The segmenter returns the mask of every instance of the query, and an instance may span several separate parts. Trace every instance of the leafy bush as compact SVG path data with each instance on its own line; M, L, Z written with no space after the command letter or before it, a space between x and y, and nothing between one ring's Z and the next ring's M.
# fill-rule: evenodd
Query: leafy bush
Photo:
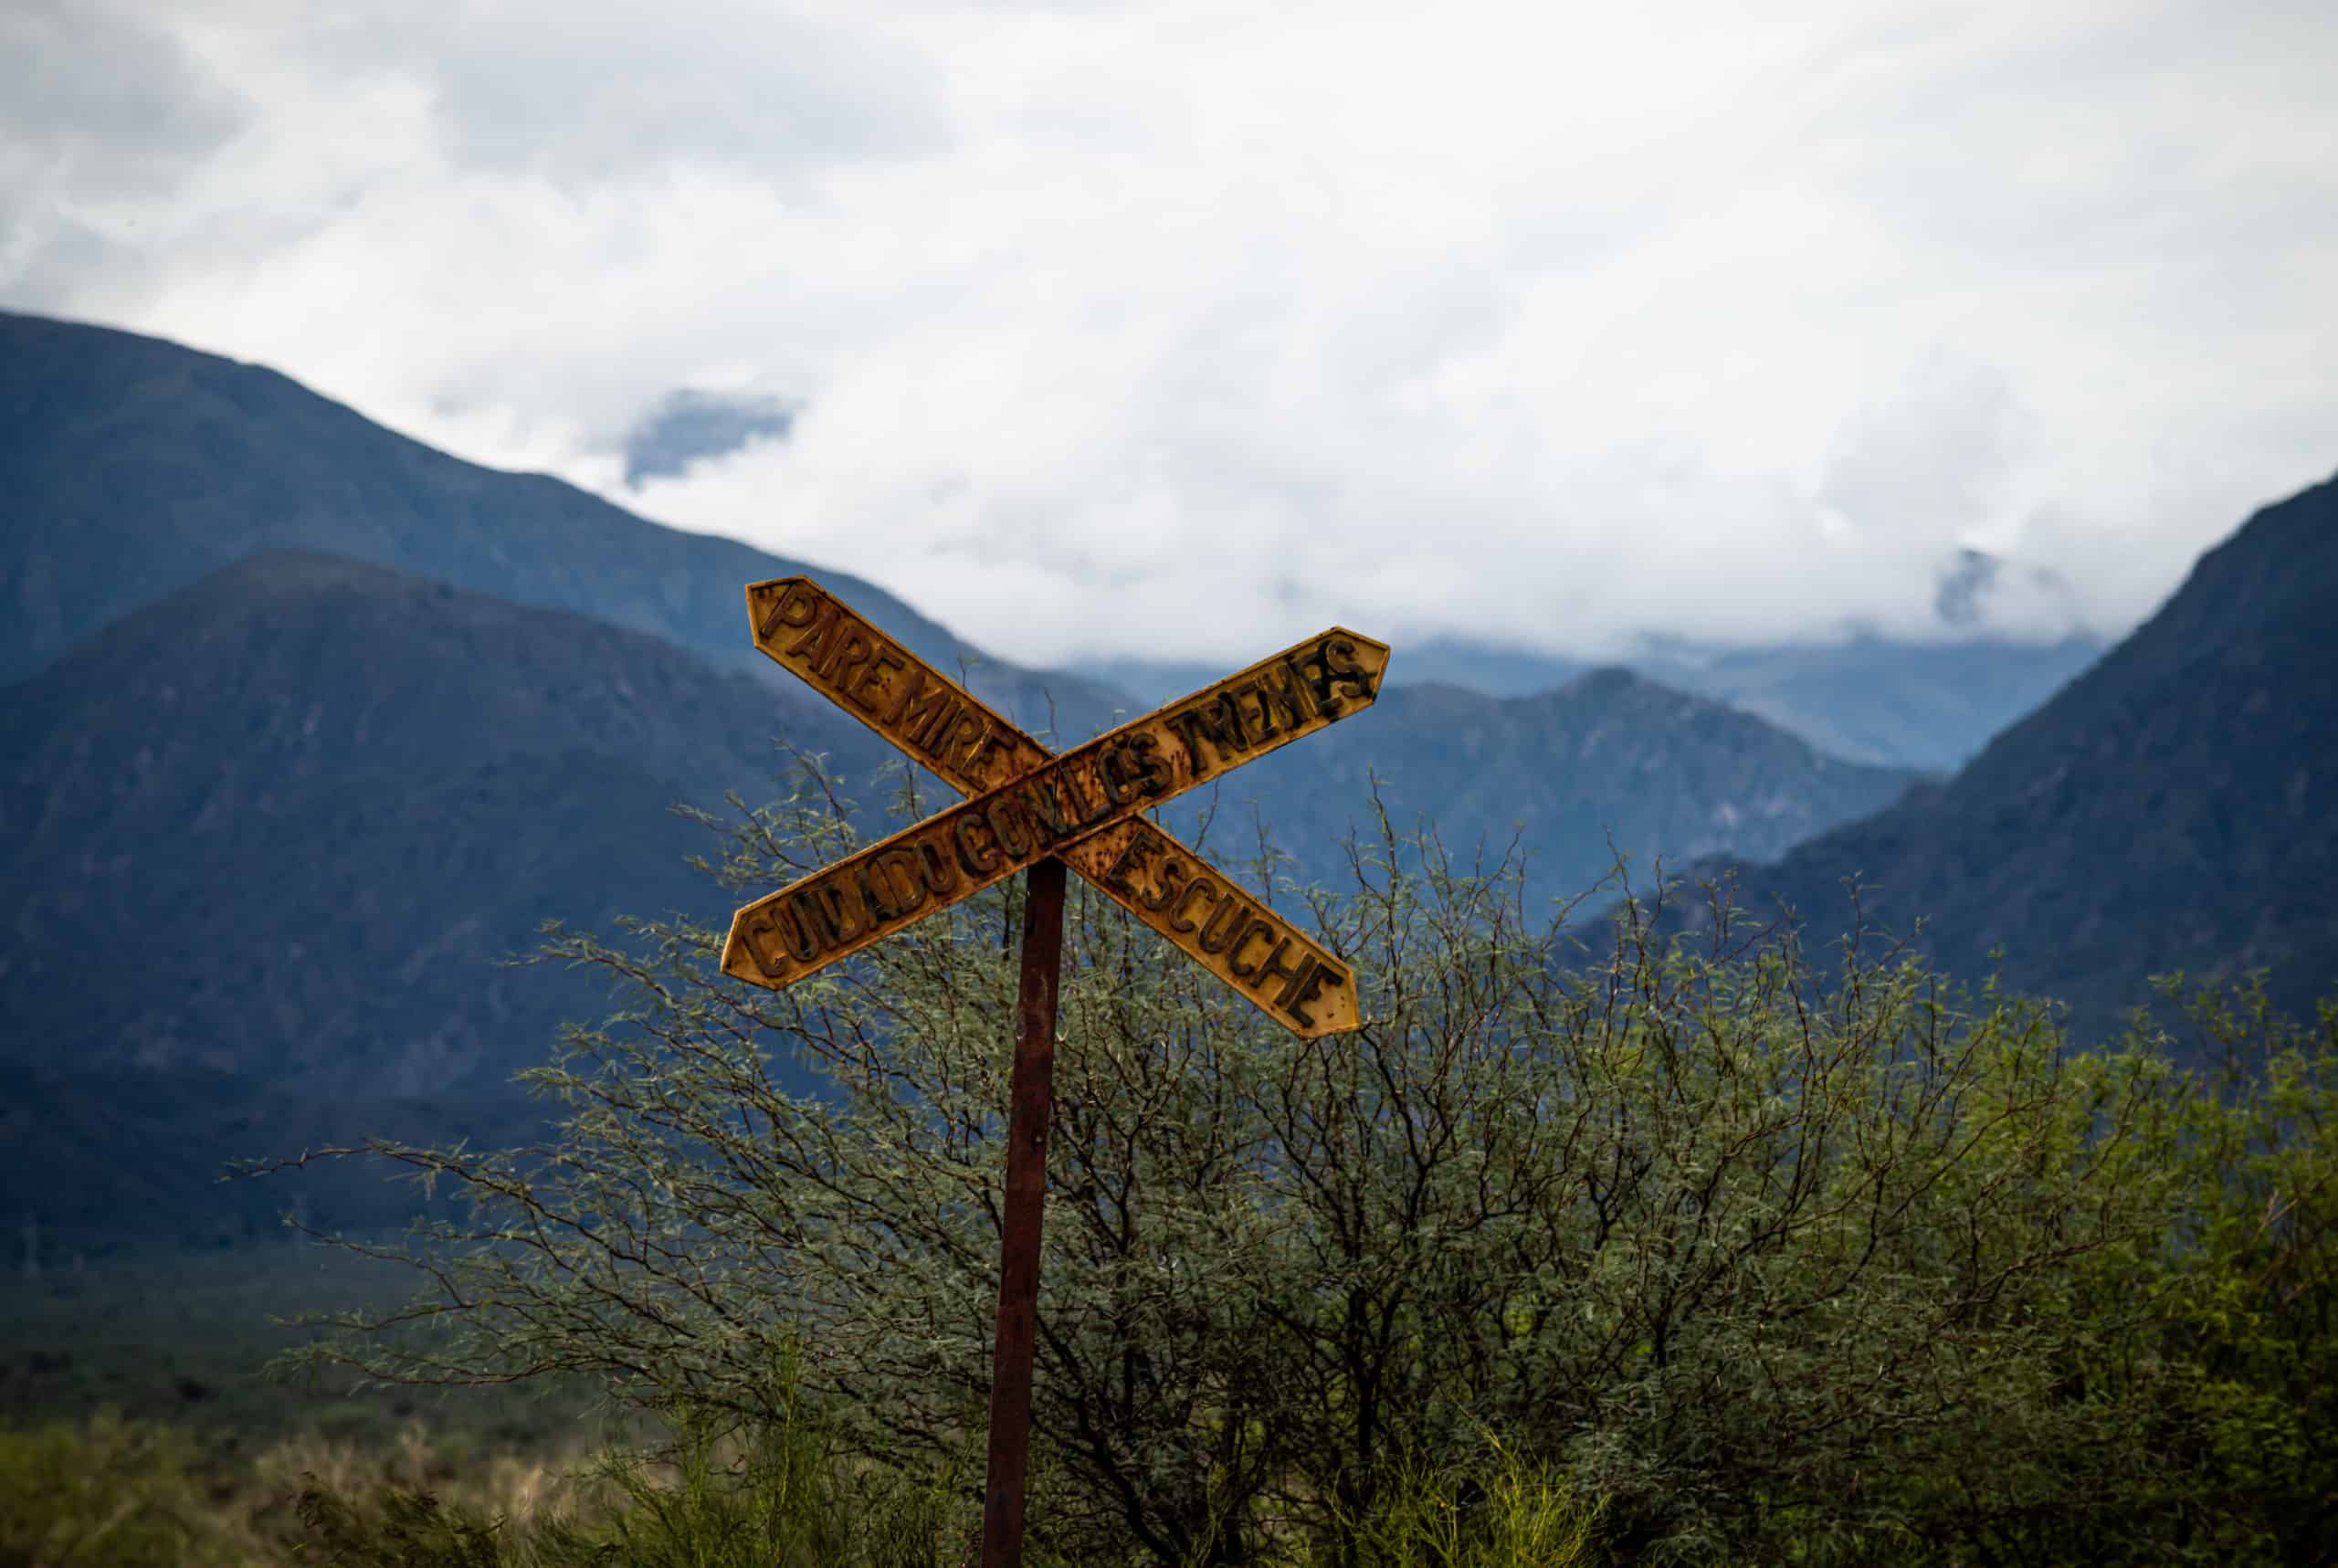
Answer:
M1698 948L1656 941L1649 913L1629 904L1589 948L1526 918L1514 864L1457 868L1433 841L1403 842L1385 822L1353 851L1353 888L1306 896L1327 942L1357 964L1368 1022L1356 1035L1294 1042L1101 899L1075 897L1068 935L1035 1398L1034 1546L1084 1564L1394 1561L1374 1531L1420 1531L1422 1475L1450 1478L1495 1451L1567 1499L1598 1499L1602 1551L1628 1562L2312 1561L2330 1520L2333 1020L2312 1031L2198 1000L2189 1016L2234 1063L2222 1078L2182 1071L2145 1019L2117 1054L2069 1054L2048 1005L1953 985L1905 954L1809 962L1792 931L1745 932L1717 918ZM719 931L644 923L629 950L562 935L551 951L617 981L626 1008L527 1076L563 1118L552 1147L492 1154L379 1143L371 1152L468 1194L471 1218L416 1237L424 1292L395 1320L353 1318L326 1354L395 1380L480 1382L568 1372L602 1379L619 1398L780 1426L795 1394L770 1367L794 1343L836 1454L872 1477L947 1473L985 1420L1018 895L1011 886L969 900L779 994L738 985L718 973ZM721 871L738 889L764 889L850 847L846 817L822 792L742 824ZM1496 1519L1475 1491L1448 1500L1472 1521ZM385 1331L418 1321L449 1331L417 1340Z
M170 1428L101 1415L85 1424L57 1423L31 1429L0 1429L0 1564L19 1568L193 1568L241 1562L237 1542L214 1516L187 1438Z

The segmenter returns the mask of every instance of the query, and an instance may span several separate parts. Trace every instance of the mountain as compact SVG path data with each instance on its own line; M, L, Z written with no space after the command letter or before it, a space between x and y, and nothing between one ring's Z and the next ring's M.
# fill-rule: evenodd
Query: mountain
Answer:
M620 911L728 918L725 898L681 862L704 843L669 805L769 797L782 763L773 736L825 754L849 782L893 752L806 688L723 674L661 639L331 556L272 552L243 561L126 618L11 692L0 726L0 865L10 946L0 971L9 1053L47 1040L84 1069L216 1070L323 1096L496 1089L589 999L549 972L493 968L491 959L529 950L544 918L602 925ZM1910 782L1904 773L1836 762L1752 718L1617 671L1601 671L1539 698L1504 700L1434 686L1390 691L1369 718L1232 775L1218 804L1258 803L1280 840L1313 872L1333 866L1333 839L1366 809L1372 773L1399 819L1427 812L1456 845L1526 829L1540 888L1581 892L1608 870L1607 834L1638 855L1773 854L1817 828L1878 805Z
M554 478L497 471L457 459L387 430L273 371L111 329L0 311L0 496L6 497L0 559L0 683L28 676L101 626L247 555L271 549L304 549L380 564L527 605L564 610L663 637L723 668L774 682L785 679L753 652L742 632L742 584L813 569L731 541L664 529ZM971 660L977 691L1037 729L1052 701L1067 733L1107 725L1119 695L1071 675L1032 671L990 658L867 581L821 569L821 580L924 657L953 671Z
M760 802L775 792L775 737L826 754L848 780L866 777L880 746L808 692L721 672L664 640L574 616L522 607L363 563L297 552L247 558L123 618L0 699L0 1191L34 1201L47 1226L224 1241L267 1228L297 1191L329 1225L392 1224L414 1206L410 1195L349 1167L267 1183L215 1184L221 1163L375 1135L510 1143L533 1128L507 1079L543 1056L561 1021L598 1017L606 1002L590 975L498 962L533 950L543 919L607 930L617 913L727 919L730 899L682 862L706 837L668 809L679 800L720 809L726 788Z
M1585 663L1530 649L1445 636L1404 639L1398 646L1402 658L1389 668L1390 686L1438 685L1456 687L1494 697L1532 696L1557 688L1593 668ZM1180 697L1217 679L1223 672L1198 662L1110 658L1082 661L1082 671L1145 700Z
M719 809L726 788L759 803L776 792L775 734L827 753L848 778L865 774L879 742L813 696L719 672L663 640L556 612L530 609L355 562L274 552L247 559L127 617L8 694L0 719L0 884L8 947L0 961L1 1050L27 1065L93 1070L219 1071L321 1098L492 1089L542 1054L557 1023L595 1005L573 975L496 967L499 957L532 949L542 920L605 926L616 912L728 919L726 898L681 862L706 837L668 811L684 799Z
M2274 1000L2310 1017L2312 1001L2338 986L2338 479L2263 509L2197 563L2185 583L2151 619L1946 783L1921 786L1887 809L1818 835L1772 865L1705 866L1739 876L1739 903L1756 912L1791 907L1819 935L1848 924L1843 878L1858 877L1868 913L1901 932L1926 920L1923 945L1952 973L1977 981L2001 946L2005 984L2068 1000L2084 1037L2107 1036L2126 1006L2149 999L2144 976L2175 970L2207 978L2268 966Z
M12 1192L55 1186L47 1223L231 1237L268 1224L286 1189L192 1182L222 1161L374 1133L509 1140L532 1126L507 1080L542 1056L563 1020L596 1017L606 1004L590 975L498 963L532 949L544 919L607 930L619 913L725 921L733 900L683 862L710 846L670 805L769 799L783 762L774 738L824 755L850 789L893 752L806 688L732 675L659 638L332 556L271 551L240 561L104 628L0 702L0 1053L12 1089L0 1096L0 1177ZM1335 869L1331 840L1366 810L1370 773L1398 818L1430 811L1457 847L1527 826L1539 891L1580 892L1607 870L1606 830L1635 853L1764 852L1897 791L1905 775L1836 762L1746 716L1610 670L1537 699L1501 700L1442 687L1390 691L1369 717L1235 774L1218 806L1258 799L1279 837L1321 875ZM306 1185L319 1218L341 1225L391 1218L397 1197L333 1172Z
M1223 782L1213 801L1234 844L1251 843L1250 802L1302 872L1333 882L1343 862L1331 846L1348 827L1368 825L1373 780L1397 826L1433 821L1448 848L1467 854L1481 842L1497 853L1515 836L1529 853L1528 892L1536 901L1586 893L1611 871L1615 851L1631 855L1635 877L1646 877L1659 854L1669 863L1715 854L1773 856L1826 826L1880 808L1917 781L1910 771L1843 762L1753 716L1616 668L1596 669L1538 696L1500 699L1447 685L1389 686L1364 723L1338 726L1301 745L1262 759ZM1196 808L1171 809L1170 817L1184 826Z
M783 764L773 738L826 755L852 788L896 753L750 649L740 585L798 564L642 521L554 480L492 472L431 452L265 371L124 333L0 315L0 599L12 608L0 652L16 679L0 702L0 1188L58 1190L52 1223L208 1226L266 1215L276 1197L188 1182L225 1157L380 1131L494 1139L531 1124L508 1090L511 1072L541 1058L562 1020L595 1016L606 1003L590 975L497 962L533 949L543 919L606 930L619 913L725 920L731 899L683 862L709 842L670 805L769 798ZM1525 823L1538 894L1582 892L1608 869L1607 837L1636 856L1775 855L1796 837L1890 799L1911 775L1831 760L1754 719L1617 672L1596 672L1533 698L1499 699L1428 684L1391 690L1369 719L1242 770L1215 802L1240 818L1257 799L1277 838L1313 874L1336 875L1335 836L1366 815L1371 775L1401 822L1427 812L1455 847L1505 842ZM1128 701L1107 687L985 659L974 684L1037 729L1050 694L1075 737ZM925 656L953 668L965 645L873 585L823 571L820 576Z
M1836 643L1802 642L1743 648L1714 648L1679 639L1657 640L1629 663L1650 679L1718 699L1785 728L1837 756L1933 770L1953 769L1974 758L1994 736L2045 701L2099 657L2104 645L2086 634L2033 645L1990 637L1940 644L1915 644L1862 632Z
M1822 750L1852 761L1931 771L1953 769L1974 757L1995 733L2031 710L2100 655L2103 644L2083 634L2034 645L1985 636L1924 645L1860 632L1842 640L1729 647L1676 637L1656 637L1616 663L1664 685L1714 699L1765 720ZM1531 649L1439 636L1405 644L1389 674L1390 685L1452 685L1496 697L1526 697L1553 690L1581 676L1588 667L1579 661ZM1216 678L1202 665L1116 658L1086 662L1083 672L1144 700L1184 694Z

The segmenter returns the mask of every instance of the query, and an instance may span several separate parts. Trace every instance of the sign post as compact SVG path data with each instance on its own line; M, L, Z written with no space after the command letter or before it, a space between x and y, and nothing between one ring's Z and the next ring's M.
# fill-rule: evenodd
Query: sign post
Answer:
M1341 960L1142 815L1244 763L1350 716L1374 701L1390 651L1385 645L1336 626L1214 685L1061 753L1053 753L806 577L750 584L745 593L756 647L961 792L963 801L737 910L721 963L733 977L776 990L1021 870L1027 888L1009 1115L982 1558L983 1568L1015 1568L1021 1552L1040 1240L1067 871L1076 871L1288 1029L1309 1037L1354 1030L1361 1021L1353 971Z
M1026 900L1002 1217L1000 1288L995 1336L981 1563L984 1568L1011 1568L1019 1562L1024 1520L1038 1277L1066 876L1064 862L1050 858L1026 872Z

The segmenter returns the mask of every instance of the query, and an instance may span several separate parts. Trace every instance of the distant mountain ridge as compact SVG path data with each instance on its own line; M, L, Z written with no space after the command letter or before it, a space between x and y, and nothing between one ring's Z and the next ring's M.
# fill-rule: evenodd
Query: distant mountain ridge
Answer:
M741 634L744 583L815 568L731 541L665 529L551 476L506 473L462 461L391 431L270 370L117 330L0 311L0 474L7 511L0 549L0 682L26 678L104 625L244 556L269 549L309 549L418 574L521 605L564 610L667 638L721 668L779 679ZM1069 673L1031 671L982 653L872 583L820 568L816 574L923 657L954 671L971 658L975 689L1035 730L1053 706L1065 730L1083 735L1107 723L1121 696Z
M668 811L679 800L719 808L727 789L760 804L776 789L778 732L861 780L882 746L813 696L715 671L663 640L557 612L527 608L363 563L300 552L252 556L116 624L32 680L11 688L0 722L0 915L11 938L0 981L7 1057L61 1041L73 1066L218 1070L319 1094L408 1094L502 1084L585 1000L555 974L497 968L501 956L532 951L542 920L603 925L617 913L727 918L721 891L682 863L706 838Z
M0 544L0 598L19 611L2 647L22 670L0 711L0 1057L17 1077L0 1099L0 1160L102 1147L109 1074L184 1084L221 1140L259 1103L390 1109L442 1126L492 1110L513 1068L540 1058L559 1022L596 1012L586 977L492 962L532 948L542 918L604 928L618 913L728 917L722 891L682 863L706 838L668 807L768 795L781 763L773 738L826 755L857 795L893 752L751 650L740 585L802 564L645 521L553 479L480 469L395 436L270 373L127 334L0 315L0 493L10 497ZM1746 713L1619 669L1599 669L1531 696L1503 699L1430 682L1392 687L1367 719L1263 760L1170 814L1180 826L1215 807L1214 854L1239 870L1255 799L1273 841L1311 875L1340 880L1334 836L1370 820L1372 780L1401 826L1427 816L1458 851L1523 837L1534 899L1581 894L1609 870L1611 843L1646 870L1658 855L1771 861L1810 835L1885 806L1917 775L1840 760ZM1225 672L1130 698L1105 685L985 659L973 684L1037 730L1051 700L1070 735ZM814 573L924 656L953 670L965 644L871 584ZM171 1184L151 1171L122 1199L163 1213ZM143 1095L134 1139L150 1140L169 1096Z
M258 550L308 549L393 567L521 604L570 611L665 637L723 668L778 679L738 634L740 584L807 570L943 668L968 668L974 688L1026 724L1082 736L1110 724L1114 710L1196 689L1226 672L1201 665L1096 659L1071 672L1029 669L977 649L874 584L723 539L668 530L554 478L481 468L387 430L273 371L112 329L0 311L0 478L9 487L0 543L0 682L25 678L110 620ZM1954 766L2099 651L2087 638L2036 649L1985 640L1932 647L1859 639L1732 652L1664 644L1625 662L1652 679L1743 707L1848 759L1922 768ZM1461 685L1501 698L1553 689L1588 668L1576 662L1451 637L1409 644L1393 681Z
M1671 864L1711 854L1759 854L1751 845L1790 846L1827 825L1873 811L1897 797L1921 776L1905 770L1844 762L1754 716L1613 667L1589 670L1551 691L1501 700L1450 685L1389 686L1366 722L1337 727L1299 747L1265 758L1225 780L1212 803L1246 821L1254 798L1272 839L1307 872L1330 882L1342 879L1330 840L1353 824L1368 828L1374 788L1401 830L1425 821L1436 826L1448 848L1470 855L1480 843L1498 853L1514 838L1527 853L1527 893L1537 903L1590 893L1624 853L1644 876L1660 856Z
M1613 662L1664 685L1719 700L1766 721L1844 760L1925 770L1949 770L1971 759L2001 729L2028 712L2100 656L2101 639L2079 634L2044 644L2027 644L1984 636L1951 642L1914 644L1863 632L1835 642L1803 641L1753 647L1712 647L1679 636L1647 639L1640 650ZM1392 686L1448 684L1500 698L1530 697L1556 689L1595 667L1556 655L1448 636L1408 642L1389 674ZM1112 658L1090 661L1082 668L1143 700L1156 692L1182 694L1214 678L1204 665Z
M305 1141L398 1128L524 1127L507 1079L543 1056L563 1020L596 1017L606 1004L588 975L498 961L533 951L543 919L605 930L621 913L726 921L732 900L683 861L715 846L669 807L770 798L786 761L774 741L819 755L866 805L893 750L803 686L721 672L662 638L313 552L252 555L103 628L0 702L0 1182L70 1178L73 1224L246 1226L264 1220L269 1194L173 1185L174 1161L273 1152L277 1131ZM1441 687L1391 690L1369 716L1242 770L1197 809L1221 813L1214 854L1241 871L1249 800L1307 871L1338 880L1337 834L1369 818L1372 776L1400 822L1426 812L1459 850L1527 826L1537 896L1581 892L1607 871L1606 832L1633 853L1767 850L1897 793L1906 775L1834 762L1747 716L1612 671L1540 699L1503 701ZM342 1187L329 1218L367 1212L362 1192Z
M2315 999L2338 988L2338 478L2260 510L2198 561L2181 588L2139 629L1946 783L1920 786L1886 810L1819 834L1774 864L1707 864L1703 874L1734 871L1750 913L1791 907L1817 934L1842 930L1848 914L1842 879L1858 877L1868 912L1901 932L1928 921L1922 943L1949 971L1977 981L2002 947L2006 983L2069 1001L2087 1037L2107 1037L2122 1009L2148 999L2143 975L2181 970L2196 977L2229 976L2264 965L2275 1001L2306 1016Z

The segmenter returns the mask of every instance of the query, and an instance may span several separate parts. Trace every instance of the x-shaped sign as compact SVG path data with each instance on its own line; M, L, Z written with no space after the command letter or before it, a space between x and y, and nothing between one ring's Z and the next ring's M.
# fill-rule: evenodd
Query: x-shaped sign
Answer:
M779 988L1051 855L1060 859L1287 1027L1308 1037L1354 1029L1360 1022L1353 975L1346 964L1141 814L1244 763L1362 710L1376 698L1388 646L1336 626L1197 693L1057 755L805 577L753 583L746 590L756 647L964 794L967 799L737 910L721 959L725 972L756 984Z

